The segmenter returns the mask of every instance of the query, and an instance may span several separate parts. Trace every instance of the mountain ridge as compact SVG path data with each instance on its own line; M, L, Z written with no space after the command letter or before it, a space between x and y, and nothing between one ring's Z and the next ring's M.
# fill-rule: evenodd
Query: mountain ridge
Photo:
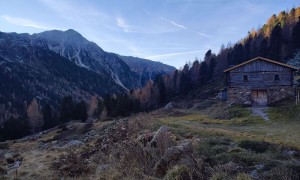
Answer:
M106 52L95 43L87 40L79 33L74 30L63 31L55 30L30 35L27 33L8 33L0 32L0 66L1 70L0 85L0 122L13 115L15 116L25 111L29 103L36 97L40 97L39 103L44 104L48 101L54 107L58 107L59 103L63 96L72 95L76 98L87 99L94 95L101 96L114 93L125 93L132 89L140 88L142 84L137 73L132 70L117 54ZM12 82L9 86L7 82Z

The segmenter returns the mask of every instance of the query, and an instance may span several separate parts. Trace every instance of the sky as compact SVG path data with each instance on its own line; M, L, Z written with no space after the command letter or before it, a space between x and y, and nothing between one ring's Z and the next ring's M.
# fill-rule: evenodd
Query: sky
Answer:
M186 62L203 59L205 53L210 49L215 53L218 53L222 44L226 46L229 42L234 43L246 36L251 29L261 27L272 14L277 14L283 10L289 10L300 5L300 0L2 0L0 3L0 31L5 32L30 33L38 33L43 31L55 29L62 30L73 29L79 32L87 39L96 43L105 51L117 53L123 55L139 57L161 62L171 65L177 68L182 67Z

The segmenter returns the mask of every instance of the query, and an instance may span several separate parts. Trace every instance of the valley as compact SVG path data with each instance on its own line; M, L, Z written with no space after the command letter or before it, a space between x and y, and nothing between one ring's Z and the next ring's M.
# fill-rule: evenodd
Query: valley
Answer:
M6 180L15 179L95 179L204 180L268 180L272 179L300 180L300 5L289 0L283 2L259 1L171 1L123 1L118 2L84 1L64 1L32 0L21 2L12 0L0 2L5 11L0 16L0 179ZM28 13L19 12L19 8ZM228 41L227 45L221 44Z
M125 118L118 118L112 121L99 121L92 124L76 122L70 122L67 126L68 130L64 131L58 128L23 139L8 142L9 150L1 149L1 171L7 171L7 175L2 175L2 178L43 179L50 176L54 179L58 179L62 176L83 179L141 179L155 179L161 177L168 179L192 177L196 179L235 178L262 179L275 178L284 179L288 178L295 179L299 178L300 148L299 124L298 122L300 105L296 106L291 102L287 101L279 107L272 107L267 111L271 119L266 122L261 117L251 116L251 108L233 107L221 101L216 101L211 107L202 109L187 109L183 108L161 109L148 113L141 113ZM182 146L188 150L181 155L173 152L175 147ZM277 111L289 103L292 109L284 113ZM175 159L167 163L165 168L159 166L163 159L169 161L167 157ZM17 168L11 168L16 161L22 164ZM177 102L178 106L184 102Z

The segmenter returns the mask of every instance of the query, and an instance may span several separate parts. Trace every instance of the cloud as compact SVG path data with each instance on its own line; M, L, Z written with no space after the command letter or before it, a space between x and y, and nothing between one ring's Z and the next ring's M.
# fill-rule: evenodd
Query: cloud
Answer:
M198 32L194 32L197 34L204 37L210 38L211 36L208 35L203 33Z
M121 29L125 32L134 32L130 30L131 28L125 21L124 19L120 17L116 17L116 22L118 27L123 28Z
M175 26L183 29L188 29L186 27L175 22L167 19L163 17L160 17L160 19L165 21Z
M31 27L33 28L46 30L55 29L55 28L43 25L32 20L23 18L15 17L4 15L3 16L2 14L1 19L3 19L7 22L11 24L18 25L18 26Z
M147 28L135 26L129 25L123 17L117 16L119 17L115 17L116 25L124 31L124 32L128 33L132 33L149 34L159 34L173 32L172 30L167 29L158 29L157 25L155 28L156 29L149 27L151 26L147 26Z
M80 21L85 23L88 22L92 21L95 19L103 21L110 21L111 17L109 15L102 12L98 10L92 5L88 3L80 4L75 1L71 1L53 0L38 0L41 2L49 8L55 11L62 17L67 20L73 21L76 22Z
M197 31L190 30L185 26L177 23L173 21L167 19L163 17L160 17L160 19L169 23L175 26L183 29L187 31L198 35L204 37L209 38L210 36L206 34L199 32L195 32Z
M202 51L189 51L185 52L181 52L171 53L156 55L144 57L147 59L156 59L164 57L167 57L174 56L188 54L197 53L204 52Z

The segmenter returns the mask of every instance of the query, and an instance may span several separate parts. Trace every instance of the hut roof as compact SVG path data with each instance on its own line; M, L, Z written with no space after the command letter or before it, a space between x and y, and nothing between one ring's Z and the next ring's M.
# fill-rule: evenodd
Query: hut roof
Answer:
M289 68L296 71L298 70L298 68L282 63L269 59L261 57L257 57L252 59L237 65L232 67L225 70L224 71L225 73L237 68L245 65L254 61L260 60L269 62L275 64Z

